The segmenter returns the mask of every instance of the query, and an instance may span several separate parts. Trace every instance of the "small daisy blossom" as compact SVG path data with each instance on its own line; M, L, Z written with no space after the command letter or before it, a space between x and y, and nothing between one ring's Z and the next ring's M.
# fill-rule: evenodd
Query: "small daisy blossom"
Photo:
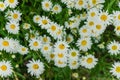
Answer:
M11 75L12 75L13 70L11 69L13 69L11 65L10 61L0 61L0 76L3 77L7 77Z
M114 64L112 64L112 67L110 71L114 77L115 75L119 80L120 78L120 62L114 62Z
M5 0L5 4L11 8L15 8L18 4L19 3L18 0Z
M28 73L29 73L33 76L39 77L44 71L45 69L44 68L44 64L39 60L35 60L33 59L29 61L30 62L25 65L29 68L27 69Z

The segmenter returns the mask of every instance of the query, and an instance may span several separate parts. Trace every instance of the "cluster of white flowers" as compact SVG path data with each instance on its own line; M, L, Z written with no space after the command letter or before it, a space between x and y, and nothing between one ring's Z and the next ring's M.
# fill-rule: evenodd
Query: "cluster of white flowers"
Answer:
M99 43L101 39L101 35L103 35L106 29L109 25L113 25L114 26L114 30L115 36L120 36L120 11L113 11L110 15L109 11L105 11L103 8L103 4L105 3L105 0L60 0L60 3L55 3L50 0L42 0L40 5L41 5L42 10L49 14L54 16L54 14L56 15L62 13L63 7L61 4L68 8L68 20L64 21L63 25L59 23L50 18L50 17L43 14L36 13L31 14L32 16L32 20L30 16L30 18L31 22L23 21L22 17L24 13L18 8L16 8L18 4L18 0L3 0L5 1L0 1L0 12L5 12L5 16L6 22L4 26L3 31L6 31L7 35L3 37L0 37L0 51L12 55L12 58L15 58L15 55L19 53L23 56L31 55L32 56L33 52L37 52L36 53L40 58L33 57L30 60L27 64L25 64L27 68L27 72L31 74L31 76L36 76L37 78L41 76L40 75L44 73L45 70L44 61L40 59L45 58L49 64L52 60L54 63L54 65L60 68L65 68L63 67L69 66L70 69L77 69L81 66L85 68L90 69L94 68L97 64L99 59L94 56L94 54L92 54L94 50L90 51L93 47L94 44L98 44L98 48L102 49L106 48L108 52L111 55L118 55L120 52L120 42L114 39L108 42L109 43L99 44ZM3 77L7 77L11 75L12 75L15 66L12 67L12 62L3 60L0 59L0 76ZM113 75L120 79L120 62L115 62L112 66L111 70L110 71ZM77 10L82 12L80 14L76 14L71 10ZM82 53L89 53L87 54L80 54ZM106 44L106 46L103 45Z

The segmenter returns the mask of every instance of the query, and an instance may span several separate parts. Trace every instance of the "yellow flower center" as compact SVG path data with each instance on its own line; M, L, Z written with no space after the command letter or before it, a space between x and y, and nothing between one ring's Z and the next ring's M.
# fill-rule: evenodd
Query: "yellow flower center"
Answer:
M120 21L120 15L119 13L118 18Z
M73 61L72 64L73 66L77 64L77 61Z
M108 17L106 17L108 16L104 14L103 15L102 14L100 18L102 21L106 21Z
M77 55L76 52L72 52L71 55L73 57L75 57Z
M85 33L87 32L87 29L83 29L82 32Z
M10 28L14 30L16 27L13 23L12 25L11 23Z
M14 3L14 0L9 0L10 3Z
M18 14L14 13L16 14L13 14L13 18L16 19L18 18Z
M47 20L42 20L42 22L45 26L48 22Z
M41 19L38 17L35 18L37 22L38 21Z
M4 4L2 2L0 5L0 8L4 8Z
M91 17L94 17L96 15L95 12L92 12L91 15Z
M64 48L65 50L65 45L64 44L60 44L59 47L59 48L63 50Z
M22 51L26 51L26 48L22 48Z
M101 25L96 25L96 27L99 31L101 29Z
M44 50L48 50L48 47L46 46L45 45Z
M59 60L58 63L59 64L63 64L63 62Z
M39 45L37 41L36 40L33 44L34 46L38 46Z
M89 64L93 62L93 59L92 58L88 58L87 61L88 65Z
M33 64L33 69L38 69L39 67L39 65L37 64Z
M117 26L117 30L120 31L120 26Z
M54 54L50 54L50 58L54 59L53 58L56 56Z
M87 44L87 42L88 41L85 40L81 41L81 45L84 46L88 45Z
M120 66L117 66L115 70L116 70L116 72L120 73Z
M83 3L83 0L79 0L78 4L81 5L83 5L84 1Z
M113 45L112 48L112 50L117 50L117 46L115 45Z
M89 26L93 26L94 24L93 20L92 22L91 20L89 23Z
M96 0L92 0L92 4L96 5L97 1Z
M57 12L58 9L57 5L56 7L55 5L54 10L56 10Z
M45 3L45 7L49 8L48 7L50 6L49 3Z
M56 30L56 26L54 24L52 27L51 25L51 30L54 31Z
M4 46L9 46L9 42L7 41L3 41L2 44Z
M59 35L63 32L61 30L58 30L57 34Z
M70 42L71 40L70 36L69 38L68 36L66 39L67 42Z
M2 65L1 68L2 71L6 71L7 70L7 66L6 65Z
M45 42L49 41L48 40L47 37L44 37L43 40Z
M60 58L63 58L64 56L64 54L62 53L58 53L58 57Z

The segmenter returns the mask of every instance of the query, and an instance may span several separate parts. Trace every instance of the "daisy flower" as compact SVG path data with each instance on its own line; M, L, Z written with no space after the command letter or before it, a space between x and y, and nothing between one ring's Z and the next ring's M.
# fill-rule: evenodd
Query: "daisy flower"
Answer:
M17 22L21 20L21 15L23 14L19 12L21 11L15 10L13 11L11 11L10 16L8 16L9 19Z
M55 51L60 52L66 52L67 51L69 46L68 46L67 42L63 41L57 41L54 46L55 47Z
M8 32L12 34L18 34L19 32L19 28L20 30L19 25L20 24L14 21L9 21L11 22L7 22L5 27Z
M83 9L81 8L86 8L87 2L87 0L77 0L75 4L75 8L81 10Z
M42 9L45 11L50 11L52 8L52 2L49 0L43 0L42 3Z
M51 44L42 44L41 49L41 51L44 56L48 54L46 53L50 53L51 52L51 48L53 48L49 45Z
M54 61L56 66L62 68L67 66L67 59L55 59Z
M29 41L29 45L31 50L35 50L36 52L36 50L40 49L41 45L42 45L40 40L36 39L32 39Z
M98 19L103 22L104 22L105 25L109 25L111 22L112 18L111 14L110 16L106 10L106 12L102 11L100 11Z
M88 49L91 49L92 43L90 38L81 38L79 39L78 39L77 43L76 43L80 50L84 51L88 51Z
M48 26L50 23L51 22L49 18L45 16L42 16L40 22L39 23L39 27L40 25L42 29L48 29Z
M5 50L6 52L10 52L14 45L13 46L13 41L10 39L6 37L4 39L0 38L0 47L1 45L0 50Z
M68 34L66 38L66 42L69 43L71 43L73 40L73 36L70 34Z
M80 66L79 65L78 59L73 59L75 60L68 60L69 65L68 63L68 65L70 68L71 69L76 69Z
M112 64L112 67L110 71L114 77L115 75L119 80L120 78L120 62L114 62L114 64Z
M114 25L117 25L119 23L120 19L120 11L113 11L113 14L111 14L114 20L113 19Z
M62 7L58 4L55 4L52 9L52 12L57 14L61 12L62 11Z
M0 11L4 11L6 8L7 7L5 3L1 2L0 3Z
M89 37L92 35L89 33L91 33L89 28L85 25L83 25L79 30L80 35L82 38Z
M69 49L69 54L68 55L69 59L72 59L70 60L74 59L78 59L79 55L79 51L75 49L71 49L70 51Z
M48 43L52 42L51 41L50 37L49 37L45 35L44 35L40 37L40 39L43 44Z
M40 23L41 17L40 15L34 15L33 18L33 22L36 23Z
M0 76L3 77L7 77L12 75L13 70L11 69L13 69L11 65L10 61L0 61Z
M33 59L29 61L30 62L25 65L29 68L27 69L28 73L29 73L33 76L36 76L37 78L45 71L44 66L44 64L39 60L35 60Z
M24 55L28 53L29 52L27 47L21 46L20 46L18 50L18 52L22 55Z
M119 36L120 34L120 23L118 23L115 25L115 29L114 30L117 36Z
M5 4L11 8L15 8L18 4L19 3L18 0L5 0Z
M23 25L23 29L30 29L31 25L28 23L24 23Z
M85 67L86 68L90 69L94 68L97 63L98 59L93 56L93 55L90 54L86 56L82 56L82 58L80 60L80 65Z
M107 46L108 51L111 55L115 55L119 54L120 48L120 43L116 41L111 41Z
M99 10L95 8L91 8L93 9L88 10L87 15L88 13L88 18L93 18L98 17Z

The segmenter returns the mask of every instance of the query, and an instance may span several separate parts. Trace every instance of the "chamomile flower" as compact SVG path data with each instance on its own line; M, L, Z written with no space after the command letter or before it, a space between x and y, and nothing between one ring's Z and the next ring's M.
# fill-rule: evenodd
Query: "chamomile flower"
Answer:
M40 23L41 17L40 15L34 15L33 18L33 22L36 23Z
M3 77L7 77L12 75L13 70L11 69L13 69L11 65L10 61L0 61L0 76Z
M43 37L42 35L40 39L43 44L46 43L50 43L51 41L50 37L49 37L45 35L43 35Z
M21 15L23 14L19 12L21 11L15 10L13 12L12 10L10 16L8 16L9 19L17 22L21 20Z
M6 52L10 52L14 45L13 46L13 41L10 39L6 37L4 39L0 38L0 47L1 45L0 50L5 50Z
M106 10L106 12L104 11L100 11L98 19L103 22L104 22L105 25L109 25L111 22L112 18L111 14L110 16Z
M90 69L94 68L97 63L98 59L93 56L94 55L89 54L89 55L82 57L80 61L80 65L85 67L86 68Z
M5 3L1 2L0 3L0 11L4 11L6 8L7 7Z
M90 38L81 38L79 39L78 39L77 43L76 43L80 50L84 51L88 51L88 49L91 49L92 43Z
M56 66L62 68L67 66L67 59L58 59L54 60Z
M30 29L31 25L28 23L24 23L23 25L23 29Z
M29 41L29 45L31 50L35 50L35 51L39 49L40 49L41 45L41 41L37 39L32 39Z
M52 22L48 25L49 27L47 30L48 34L49 32L51 36L55 36L58 29L58 27L61 27L56 23Z
M85 22L87 27L90 29L93 29L95 25L96 19L94 18L95 19L91 18L89 18L88 17L87 22Z
M70 51L69 49L69 54L68 55L69 59L72 59L70 60L74 59L78 59L79 55L79 51L75 49L71 49Z
M55 58L55 54L52 50L52 52L48 53L48 59L50 60L54 60Z
M22 55L24 55L28 53L28 48L24 46L20 46L18 50L18 52Z
M114 30L117 36L119 36L120 34L120 23L118 23L115 25L115 29Z
M44 56L48 54L46 53L50 53L51 52L51 48L53 48L49 45L51 44L42 44L41 49L41 51Z
M77 69L79 67L79 63L78 59L73 59L75 60L69 60L68 62L69 64L67 65L71 68L69 69Z
M29 74L30 72L31 76L36 76L37 78L43 73L45 69L44 68L44 64L39 60L35 60L33 59L29 61L30 62L25 65L29 68L27 70Z
M49 0L43 0L42 3L42 9L45 11L50 11L52 9L52 5L53 5L51 1Z
M60 52L66 52L67 51L69 46L68 46L67 42L63 41L57 41L54 46L55 47L55 51Z
M73 36L70 34L68 34L66 38L66 42L69 43L71 43L73 40Z
M48 29L48 26L50 23L51 22L49 18L45 16L42 16L40 22L39 21L39 26L43 29Z
M114 62L114 64L112 64L112 67L110 71L114 77L115 75L119 80L120 78L120 62Z
M5 0L5 4L11 8L15 8L18 4L19 3L18 0Z
M88 10L87 15L88 13L88 18L93 18L98 17L99 10L95 8L91 8L93 9Z
M88 0L88 4L92 7L96 6L97 4L104 3L106 1L104 0Z
M86 8L87 2L87 0L77 0L76 3L75 8L81 10L83 9L81 8Z
M19 25L20 24L14 21L9 21L11 22L7 22L5 27L8 32L12 34L18 34L19 32L19 28L20 30Z
M67 53L65 52L56 52L58 51L54 52L55 54L55 60L59 60L58 59L62 60L67 59Z
M120 43L116 41L111 41L107 46L108 51L111 55L115 55L119 54L120 48Z
M52 9L52 12L57 14L61 12L62 11L62 7L58 4L55 4Z
M119 23L120 19L120 11L113 11L113 14L112 14L114 21L113 20L115 26L116 25Z
M83 25L80 29L79 31L80 35L82 38L89 37L92 35L89 33L91 33L89 28L85 25Z

